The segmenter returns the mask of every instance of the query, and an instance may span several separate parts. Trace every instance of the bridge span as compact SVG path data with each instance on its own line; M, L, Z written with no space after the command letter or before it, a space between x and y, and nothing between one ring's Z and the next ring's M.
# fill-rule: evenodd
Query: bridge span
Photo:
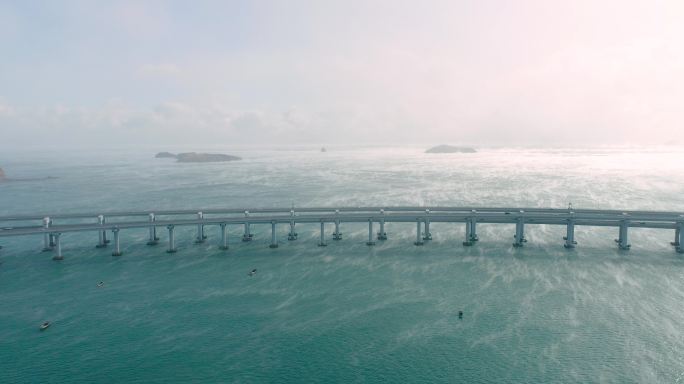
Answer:
M342 223L368 223L368 238L367 245L372 246L377 241L388 240L384 225L391 222L416 223L415 245L422 245L433 238L430 229L430 223L461 223L465 225L464 246L473 246L478 240L477 223L509 224L515 226L513 247L521 247L526 243L525 226L542 224L565 226L564 248L576 247L575 226L600 226L617 228L617 245L622 251L631 248L628 237L630 228L651 228L674 230L674 240L671 244L677 252L684 253L684 212L656 211L630 211L585 209L454 207L335 207L172 210L74 213L5 216L0 218L0 237L21 236L42 236L42 250L54 253L54 260L63 260L61 234L73 232L97 232L97 248L113 246L112 256L122 255L119 232L124 231L143 229L149 233L148 245L156 245L160 241L157 230L164 227L167 231L168 252L176 252L175 227L195 226L197 230L195 241L201 244L208 239L205 228L210 225L219 229L219 248L225 250L229 249L227 226L239 226L243 228L242 241L253 241L251 226L256 225L271 225L271 248L278 248L277 225L287 225L289 229L287 240L292 241L297 239L296 225L303 223L320 223L320 237L319 246L327 246L326 225L333 226L332 240L341 240L343 236L341 230ZM373 231L376 224L379 231Z

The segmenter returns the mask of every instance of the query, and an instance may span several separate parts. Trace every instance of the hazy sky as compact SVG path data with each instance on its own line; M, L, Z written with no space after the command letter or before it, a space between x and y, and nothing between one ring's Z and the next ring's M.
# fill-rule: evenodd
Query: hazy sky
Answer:
M133 143L168 145L305 144L460 143L487 145L684 143L684 0L624 0L322 1L0 1L0 148L61 144L103 146Z

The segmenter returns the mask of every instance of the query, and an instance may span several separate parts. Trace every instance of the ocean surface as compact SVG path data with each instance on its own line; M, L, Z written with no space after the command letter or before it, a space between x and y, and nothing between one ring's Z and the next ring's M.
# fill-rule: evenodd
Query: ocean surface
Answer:
M194 245L194 228L177 230L178 253L165 254L166 231L160 230L161 245L146 247L147 230L123 230L121 236L123 257L112 257L110 249L95 249L96 234L63 234L64 261L53 262L38 237L0 238L0 363L0 383L263 383L267 382L300 383L684 383L684 256L673 251L674 230L630 229L631 251L619 251L614 242L618 229L577 227L577 249L563 249L564 227L526 226L528 242L522 250L511 247L514 228L509 225L478 225L480 240L474 247L463 247L464 224L431 224L433 240L422 247L413 246L414 224L387 224L388 240L366 247L367 225L343 224L344 240L317 248L317 225L298 225L299 240L286 241L287 226L279 228L280 248L270 250L270 226L253 226L255 242L240 243L241 227L230 227L230 251L218 250L218 228L207 227L208 242ZM0 165L11 178L57 177L49 180L0 182L0 217L7 214L226 207L418 205L555 207L684 210L684 148L549 149L483 149L475 154L427 155L419 148L330 148L326 154L316 150L213 149L244 157L238 162L187 165L153 157L156 150L0 153ZM49 320L53 325L41 333L38 326Z

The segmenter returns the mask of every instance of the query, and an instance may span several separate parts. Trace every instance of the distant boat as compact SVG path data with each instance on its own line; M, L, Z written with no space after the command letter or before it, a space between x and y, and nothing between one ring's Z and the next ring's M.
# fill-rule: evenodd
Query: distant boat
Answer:
M41 331L46 329L50 326L50 322L48 321L47 321L42 324L41 323L40 329Z
M249 276L252 276L256 274L257 273L257 269L253 269L249 274Z

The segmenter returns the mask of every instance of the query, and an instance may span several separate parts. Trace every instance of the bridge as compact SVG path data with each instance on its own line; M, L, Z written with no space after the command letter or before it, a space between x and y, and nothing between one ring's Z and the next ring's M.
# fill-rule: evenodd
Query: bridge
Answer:
M430 229L431 223L460 223L465 225L464 246L473 246L478 240L477 225L483 223L515 226L513 247L522 247L526 242L525 227L529 225L557 225L566 227L566 234L563 238L565 248L574 248L577 243L575 239L575 226L616 227L618 236L615 241L620 250L627 250L631 247L628 236L630 228L654 228L674 231L674 240L671 244L677 252L684 254L684 212L603 210L587 209L449 207L344 207L221 209L99 212L68 214L21 215L0 217L0 237L19 236L42 236L42 250L54 253L54 260L63 260L61 234L75 232L97 232L97 247L106 247L113 242L113 256L121 256L120 232L144 229L149 233L148 245L156 245L160 241L157 230L167 228L168 253L176 252L175 227L193 226L197 228L195 242L200 243L207 241L206 227L213 226L219 229L218 248L225 250L229 248L227 226L240 226L245 228L240 240L248 242L254 240L250 229L255 225L271 225L271 248L278 248L277 225L289 225L287 240L292 241L297 239L296 225L303 223L320 223L320 237L319 246L327 246L326 226L333 226L332 240L342 240L341 226L345 223L368 223L368 246L388 239L385 229L385 223L416 223L415 245L422 245L433 238ZM373 232L376 224L379 232ZM106 235L111 231L111 239Z

